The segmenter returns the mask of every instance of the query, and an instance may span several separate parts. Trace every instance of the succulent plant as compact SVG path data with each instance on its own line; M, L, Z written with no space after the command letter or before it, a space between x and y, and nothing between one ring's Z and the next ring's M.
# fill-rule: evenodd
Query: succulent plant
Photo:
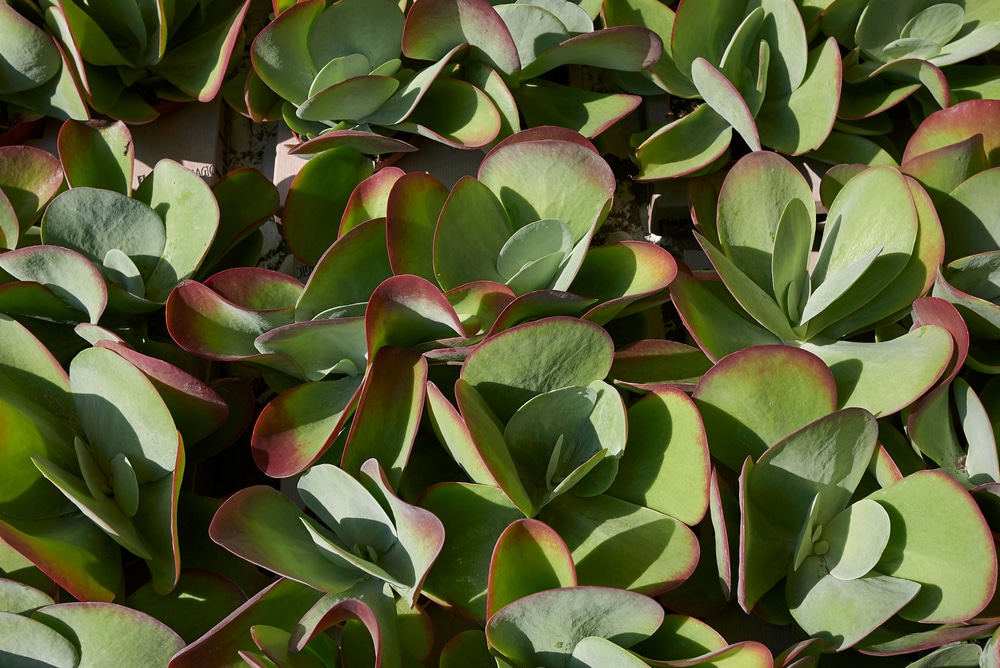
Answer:
M753 152L766 147L794 156L822 146L833 126L841 88L841 64L838 46L832 38L810 50L799 10L793 0L768 2L725 0L708 3L682 2L675 10L652 0L616 0L605 4L604 15L609 25L643 25L655 30L664 42L664 55L643 78L624 82L647 94L660 91L686 98L699 98L705 102L686 116L634 137L640 180L660 180L715 170L727 160L734 130Z
M218 93L241 33L242 23L249 6L249 0L211 0L177 3L159 7L142 7L129 1L101 4L79 3L74 0L42 0L38 5L48 27L57 38L72 67L72 75L87 102L97 113L129 122L148 122L160 115L155 106L165 101L211 101Z

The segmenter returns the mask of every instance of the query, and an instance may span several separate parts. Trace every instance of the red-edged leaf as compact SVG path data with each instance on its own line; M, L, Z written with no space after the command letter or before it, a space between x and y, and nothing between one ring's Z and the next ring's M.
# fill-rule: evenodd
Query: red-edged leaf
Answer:
M332 149L343 148L350 149L368 155L374 155L394 153L404 153L416 151L416 147L404 141L370 132L355 130L333 130L322 134L312 139L298 144L289 150L289 155L305 155L318 154Z
M577 586L576 570L569 550L562 538L546 524L537 520L523 519L514 522L503 531L494 547L491 561L487 600L487 617L491 617L501 608L522 597L545 590Z
M453 307L437 287L419 276L404 275L390 277L381 283L372 294L366 312L366 325L369 359L373 359L382 346L412 347L418 344L449 337L467 335Z
M357 475L366 459L375 458L385 469L393 487L397 489L410 453L423 410L425 385L427 380L427 362L420 353L404 348L384 346L375 354L360 392L356 414L349 433L341 465L347 472Z
M272 477L286 477L300 473L317 460L332 444L353 412L360 393L361 376L342 378L338 380L308 383L296 387L278 396L265 407L255 425L251 441L251 448L254 459L260 469Z
M467 330L477 333L483 333L489 330L497 320L501 313L515 298L513 292L505 286L499 283L488 281L475 281L445 292L445 296L452 305Z
M380 170L357 185L348 200L341 220L338 236L342 236L361 223L376 218L385 218L388 198L395 184L405 173L401 169L394 167L388 167Z
M626 311L628 305L662 292L664 302L668 297L665 291L678 272L676 262L670 253L656 245L640 241L623 241L594 248L588 252L569 290L576 294L598 300L599 304L588 311L583 317L599 324L604 324Z
M433 247L434 233L439 215L449 194L448 190L439 180L427 173L415 172L403 176L396 181L388 197L386 208L387 238L390 263L395 274L414 274L431 281L436 280L433 267Z
M123 122L94 121L82 122L69 120L61 128L57 139L59 155L70 187L92 187L115 191L124 195L131 195L132 190L134 151L131 133Z
M446 0L433 0L410 9L404 28L402 42L403 53L410 58L437 61L458 44L469 43L478 57L506 75L511 75L521 68L517 48L505 24L487 0L463 0L457 3Z

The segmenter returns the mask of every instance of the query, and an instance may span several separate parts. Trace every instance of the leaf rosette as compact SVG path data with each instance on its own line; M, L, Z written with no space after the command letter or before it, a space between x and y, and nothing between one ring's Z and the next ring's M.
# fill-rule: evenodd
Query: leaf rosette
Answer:
M749 346L779 342L803 348L823 359L834 372L842 406L860 406L880 415L900 410L923 394L940 377L952 356L952 339L946 330L933 325L917 328L902 337L876 343L843 340L848 337L894 320L909 312L912 302L932 286L936 267L944 253L944 239L932 201L917 182L888 167L867 168L848 181L831 202L818 253L811 259L816 222L811 190L796 169L777 154L754 153L741 159L726 177L718 198L715 221L699 218L702 234L697 235L722 283L701 282L682 274L671 284L672 297L688 329L708 355L716 359ZM891 368L896 375L903 360L912 373L902 392L886 392L881 383Z

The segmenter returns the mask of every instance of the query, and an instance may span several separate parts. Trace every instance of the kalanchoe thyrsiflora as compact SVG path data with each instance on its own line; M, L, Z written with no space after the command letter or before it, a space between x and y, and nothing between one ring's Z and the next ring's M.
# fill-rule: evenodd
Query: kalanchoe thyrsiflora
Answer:
M58 38L63 51L68 54L73 76L90 107L107 117L133 122L148 122L158 117L157 104L172 101L210 101L218 94L240 37L244 19L250 4L249 0L214 0L196 3L177 3L169 9L143 8L134 3L78 3L73 0L42 0L38 4L45 16L46 25Z
M674 301L689 330L708 355L716 359L749 346L780 342L804 348L820 357L833 369L843 406L861 406L881 415L894 412L914 401L935 382L951 359L952 343L949 333L935 326L922 327L894 340L873 343L843 340L908 314L912 302L932 286L935 268L944 254L944 238L932 201L916 181L889 167L868 168L849 179L830 204L816 261L809 260L816 229L815 206L810 189L798 171L778 154L757 153L742 157L724 180L716 206L699 212L699 240L733 300L723 300L690 275L679 275L670 286ZM904 359L909 381L895 383L890 393L883 386L884 373L899 374Z
M799 11L794 0L770 2L731 0L680 3L675 11L654 0L615 0L605 4L604 15L610 25L642 24L658 32L665 45L663 56L645 77L624 82L645 94L658 92L705 101L689 115L633 138L642 180L657 180L716 170L726 160L734 130L754 152L764 147L795 156L821 146L832 130L841 89L841 61L838 46L832 38L810 49Z

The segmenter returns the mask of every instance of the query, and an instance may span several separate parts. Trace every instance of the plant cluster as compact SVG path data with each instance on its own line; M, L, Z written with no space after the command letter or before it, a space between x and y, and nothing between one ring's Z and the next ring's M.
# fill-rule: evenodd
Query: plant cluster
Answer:
M645 0L490 2L483 0L274 2L274 20L254 39L242 102L254 119L284 117L309 155L281 207L281 230L290 252L312 269L306 282L260 267L261 225L280 208L277 188L254 169L233 171L212 187L168 159L133 187L132 135L122 122L65 122L56 156L24 145L0 149L0 663L76 668L87 666L634 668L661 666L799 667L816 665L999 666L1000 404L1000 229L997 224L1000 100L976 99L993 86L989 66L965 61L1000 44L991 2L686 0L676 8ZM201 76L217 91L231 51L247 4L197 3L35 5L22 0L9 6L45 17L17 31L84 69L94 110L109 90L116 110L142 110L132 84L148 81L161 97ZM632 111L644 95L663 93L702 101L688 116L634 139L640 180L688 175L691 218L712 271L694 272L652 242L592 243L612 208L616 176L591 139ZM489 147L477 173L447 186L435 177L378 163L368 156L413 148L405 139L415 134L460 147ZM628 93L580 92L550 75L565 64L607 68ZM815 194L782 152L832 162ZM250 468L220 489L206 480L237 465ZM685 342L667 339L663 315L676 314ZM733 161L734 129L751 152Z

